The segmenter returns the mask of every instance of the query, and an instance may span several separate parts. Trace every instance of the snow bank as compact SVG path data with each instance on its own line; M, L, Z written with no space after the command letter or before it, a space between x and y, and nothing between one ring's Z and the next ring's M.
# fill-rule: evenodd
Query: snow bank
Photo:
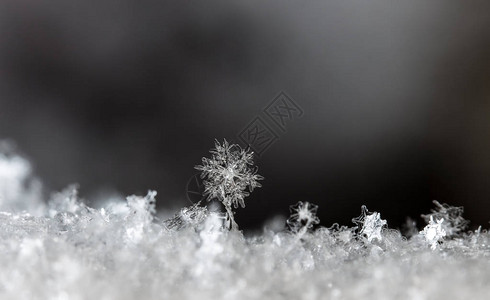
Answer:
M378 213L369 213L366 208L354 227L335 226L313 230L311 224L316 224L315 206L301 203L294 207L294 213L287 224L295 229L276 232L265 229L261 235L245 238L240 231L225 229L223 215L197 205L185 208L172 219L162 220L155 217L155 204L156 192L151 191L145 196L129 196L126 202L110 202L102 209L94 209L82 203L74 186L52 196L46 205L42 201L40 185L30 174L30 165L25 159L14 155L0 155L0 299L359 299L487 299L490 294L490 235L484 230L466 233L462 231L460 215L453 208L442 206L428 216L429 227L407 239L396 230L389 229Z

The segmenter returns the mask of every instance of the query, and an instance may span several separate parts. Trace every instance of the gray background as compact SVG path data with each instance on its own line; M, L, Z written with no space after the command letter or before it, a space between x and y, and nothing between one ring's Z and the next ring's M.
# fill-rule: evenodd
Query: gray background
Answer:
M44 2L9 0L0 3L0 137L15 140L20 150L33 161L36 174L41 177L49 190L57 190L73 182L81 183L81 195L90 200L115 191L123 194L144 193L149 189L159 190L158 206L173 208L187 205L185 186L202 156L207 156L215 138L233 139L283 89L304 109L304 117L288 123L287 131L259 159L260 174L265 175L264 187L251 196L245 209L238 209L237 222L244 228L259 228L266 219L278 214L288 215L288 206L300 200L319 204L322 226L337 222L346 224L360 213L361 203L381 213L394 228L408 215L415 217L430 210L432 199L465 206L467 217L477 224L487 225L490 218L490 23L488 2L436 1L267 1L107 1L54 1Z

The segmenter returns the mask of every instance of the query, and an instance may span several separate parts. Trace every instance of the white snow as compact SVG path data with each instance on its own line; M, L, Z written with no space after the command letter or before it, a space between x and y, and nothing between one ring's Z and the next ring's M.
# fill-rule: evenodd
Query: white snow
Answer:
M160 220L155 215L156 193L151 191L145 196L129 196L126 202L108 202L103 208L95 209L81 203L74 186L54 195L45 206L40 187L30 173L30 163L18 156L0 155L0 299L286 299L487 299L490 294L490 235L486 230L464 233L453 230L451 236L444 236L441 225L462 224L435 217L420 234L406 239L395 229L388 229L378 213L373 213L364 218L365 231L356 227L338 226L313 228L295 233L274 225L274 231L266 229L259 235L245 238L240 231L225 229L223 215L196 205L183 209L171 220ZM296 212L299 219L305 218L317 222L312 205Z

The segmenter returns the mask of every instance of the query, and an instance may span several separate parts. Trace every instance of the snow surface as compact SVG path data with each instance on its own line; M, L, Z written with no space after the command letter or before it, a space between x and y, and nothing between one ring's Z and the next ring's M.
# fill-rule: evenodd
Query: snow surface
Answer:
M103 208L95 209L82 203L74 186L52 196L47 203L43 199L39 182L32 177L29 162L16 155L0 154L0 299L490 299L490 234L484 230L463 233L461 219L448 219L455 209L445 206L427 216L433 222L421 232L411 231L414 235L408 239L396 230L387 228L379 213L364 213L358 220L360 224L354 227L336 226L312 230L306 221L304 229L273 231L264 227L263 233L252 237L244 237L240 231L224 229L223 215L198 205L184 208L172 218L162 221L155 216L156 192L151 191L145 196L129 196L126 201L108 201ZM304 218L304 213L315 213L311 210L300 210L303 214L294 216L292 221ZM314 215L307 215L309 220L316 220ZM315 208L314 204L301 206Z

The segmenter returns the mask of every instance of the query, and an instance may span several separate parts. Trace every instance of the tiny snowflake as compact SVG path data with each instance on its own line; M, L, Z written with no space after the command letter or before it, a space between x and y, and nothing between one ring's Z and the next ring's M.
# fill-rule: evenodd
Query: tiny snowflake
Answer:
M163 223L167 229L172 229L179 230L185 228L189 226L196 227L203 223L209 215L208 209L205 207L199 206L199 202L189 207L185 207L181 209L179 213L175 214L172 218L164 221Z
M369 242L370 242L374 239L382 240L381 230L387 225L387 221L380 218L380 214L377 212L369 213L366 206L364 204L361 208L362 211L360 216L352 220L357 225L361 226L360 234L366 236Z
M216 139L215 144L215 148L210 151L212 158L202 158L202 165L196 165L196 169L202 171L201 176L204 186L204 195L207 196L207 200L217 199L222 202L234 226L236 225L233 219L232 204L236 209L239 205L245 208L244 198L248 196L257 187L262 187L258 181L264 178L257 174L257 168L254 168L253 157L253 152L247 149L243 149L237 144L230 144L225 140L221 145Z
M430 245L432 250L435 250L437 246L439 241L443 241L441 240L446 236L446 232L443 228L443 225L444 219L439 219L435 223L432 216L430 216L430 218L429 222L420 233Z
M306 202L299 201L297 204L290 206L290 210L291 214L289 219L287 220L287 224L292 232L297 233L301 231L305 231L312 228L314 225L319 224L320 220L316 215L318 207L317 205Z
M433 218L437 220L442 219L444 220L442 227L448 236L453 236L458 234L463 231L467 227L469 222L462 217L463 211L464 211L463 207L457 207L451 206L445 203L441 204L435 200L433 202L437 209L432 209L430 214L422 215L422 217L428 224L431 218Z

